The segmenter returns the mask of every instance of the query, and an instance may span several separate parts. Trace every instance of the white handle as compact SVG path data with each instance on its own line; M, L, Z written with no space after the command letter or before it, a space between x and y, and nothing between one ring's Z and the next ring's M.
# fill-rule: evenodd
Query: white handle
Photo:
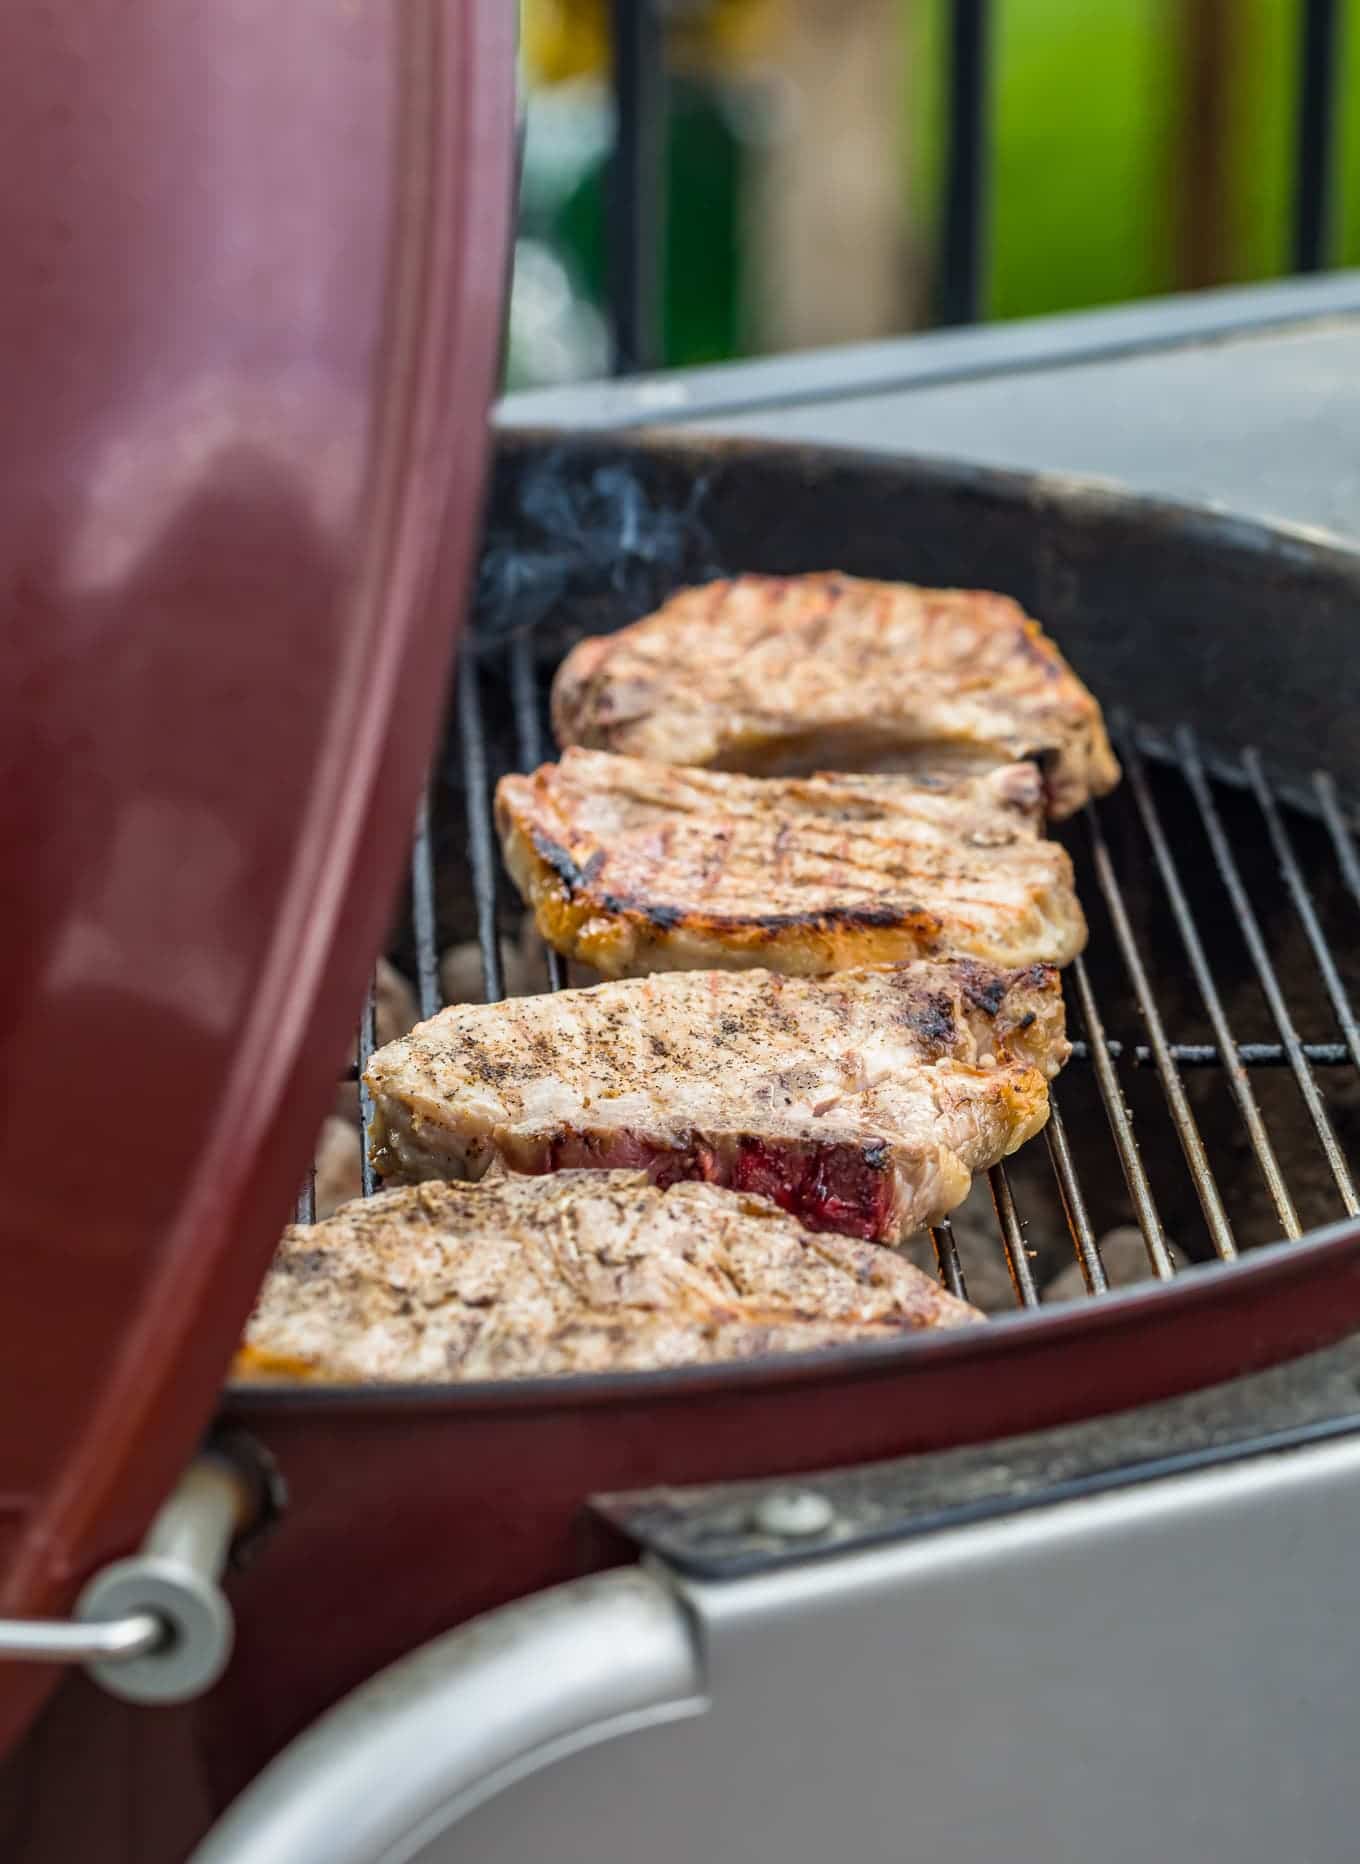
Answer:
M413 1857L480 1802L560 1757L638 1728L698 1712L705 1707L698 1654L688 1617L664 1582L638 1567L569 1584L491 1613L424 1647L359 1688L277 1758L231 1808L195 1854L190 1864L388 1864Z

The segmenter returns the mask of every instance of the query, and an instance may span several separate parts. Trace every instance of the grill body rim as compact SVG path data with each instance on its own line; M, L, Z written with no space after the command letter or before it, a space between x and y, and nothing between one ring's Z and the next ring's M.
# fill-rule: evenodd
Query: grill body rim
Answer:
M1201 1366L1169 1367L1160 1361L1148 1368L1143 1395L1097 1409L1105 1411L1168 1397L1267 1367L1303 1352L1333 1344L1360 1328L1360 1223L1345 1218L1302 1237L1259 1246L1238 1261L1203 1263L1168 1282L1151 1280L1089 1300L991 1315L983 1326L941 1334L925 1333L887 1342L862 1342L748 1361L611 1373L583 1373L453 1383L237 1385L227 1387L223 1407L234 1419L303 1414L342 1416L356 1411L496 1414L542 1409L610 1408L732 1393L852 1384L912 1374L939 1380L993 1359L1029 1361L1030 1356L1062 1352L1093 1334L1114 1335L1122 1348L1152 1349L1164 1330L1222 1310L1225 1289L1251 1322L1264 1322L1274 1303L1289 1299L1301 1308L1298 1325L1210 1351ZM1099 1413L1086 1404L1035 1423L1014 1423L1009 1416L983 1435L1002 1436ZM1346 1271L1354 1271L1355 1289L1346 1288ZM1315 1331L1301 1332L1304 1312Z

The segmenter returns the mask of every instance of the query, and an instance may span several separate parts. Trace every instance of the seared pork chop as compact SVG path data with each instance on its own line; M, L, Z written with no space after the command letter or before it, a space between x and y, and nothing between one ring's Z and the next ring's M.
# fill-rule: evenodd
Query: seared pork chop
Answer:
M376 1106L369 1137L376 1169L390 1178L479 1177L497 1157L516 1171L541 1172L568 1167L641 1167L660 1183L694 1178L767 1194L811 1228L890 1242L940 1218L964 1198L973 1172L991 1166L1043 1127L1048 1113L1047 1084L1069 1053L1058 974L1048 966L1003 973L961 960L842 972L823 979L786 978L766 971L670 973L482 1006L454 1006L373 1055L366 1076Z
M982 1317L892 1251L839 1237L813 1236L766 1199L697 1183L658 1188L637 1172L564 1172L545 1177L494 1176L478 1184L425 1184L350 1203L322 1224L287 1230L248 1326L235 1369L238 1378L440 1381L668 1367L900 1336L910 1330L956 1326Z
M1010 968L1036 962L1066 963L1085 945L1086 929L1065 850L1040 838L1043 796L1033 764L1010 765L973 778L945 779L820 774L806 779L758 779L570 748L558 764L500 781L496 814L508 866L547 943L614 979L662 969L762 967L806 975L922 956L967 955Z
M553 719L560 746L577 744L670 763L777 775L820 769L881 770L985 765L1035 759L1044 769L1050 815L1061 818L1114 786L1120 775L1098 705L1039 626L1011 598L991 592L928 589L823 573L788 578L750 575L680 591L653 615L612 635L585 639L563 661L553 687Z

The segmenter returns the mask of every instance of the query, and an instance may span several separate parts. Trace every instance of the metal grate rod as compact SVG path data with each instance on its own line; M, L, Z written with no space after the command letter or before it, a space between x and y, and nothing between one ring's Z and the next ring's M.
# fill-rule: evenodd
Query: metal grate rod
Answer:
M412 849L411 874L412 911L418 999L422 1019L427 1020L437 1014L443 1005L437 941L437 919L431 837L429 795L423 792L418 809Z
M947 1216L929 1232L935 1252L940 1280L949 1292L962 1300L967 1300L968 1296L951 1221Z
M1116 939L1146 1027L1162 1088L1215 1250L1223 1261L1238 1255L1233 1234L1200 1133L1168 1041L1155 995L1138 947L1103 829L1094 808L1088 808L1085 813L1098 883L1106 902Z
M1341 807L1334 781L1329 774L1319 772L1314 774L1314 788L1326 826L1331 837L1344 882L1356 905L1360 907L1360 859L1351 830Z
M1352 1060L1360 1069L1360 1032L1352 1006L1277 803L1266 782L1259 755L1253 748L1243 753L1243 763L1257 801L1263 813L1275 855L1310 944Z
M1189 1044L1171 1042L1166 1051L1178 1066L1219 1068L1224 1065L1224 1055L1216 1044ZM1248 1067L1276 1067L1288 1065L1289 1055L1280 1043L1238 1043L1236 1053ZM1115 1038L1107 1038L1105 1048L1111 1059L1126 1061L1139 1068L1156 1066L1156 1056L1150 1045L1128 1044ZM1351 1059L1347 1046L1341 1042L1321 1043L1304 1042L1301 1050L1311 1063L1326 1066L1348 1065ZM1072 1058L1085 1061L1091 1058L1090 1044L1079 1039L1072 1042Z
M1172 1279L1174 1270L1158 1210L1141 1157L1131 1119L1106 1045L1103 1025L1082 957L1074 959L1071 972L1083 1019L1091 1041L1094 1070L1104 1107L1151 1266L1158 1279Z
M294 1221L299 1224L310 1225L315 1222L315 1189L316 1177L314 1163L309 1167L295 1205Z
M1194 735L1187 726L1176 733L1182 768L1197 805L1212 850L1217 870L1231 901L1239 925L1298 1084L1348 1215L1360 1215L1360 1201L1285 999L1205 776Z
M520 766L525 773L532 773L543 761L543 738L540 721L537 674L531 636L524 631L513 639L510 651L511 688Z
M1107 1291L1108 1282L1072 1156L1056 1095L1050 1089L1050 1113L1045 1135L1061 1201L1076 1255L1089 1293L1096 1296Z
M374 1110L372 1098L364 1078L368 1063L376 1047L376 976L370 976L359 1024L357 1048L358 1087L360 1119L361 1175L361 1189L364 1197L372 1196L379 1187L377 1175L371 1161L367 1139Z
M1023 1231L1008 1178L1003 1166L999 1164L989 1170L988 1179L998 1224L1017 1301L1022 1307L1030 1308L1039 1305L1039 1297L1025 1244Z
M483 722L480 709L479 677L474 654L470 648L462 654L457 679L457 719L464 777L469 866L472 878L485 1001L492 1002L504 998L504 976L497 925L497 861L491 805L491 793Z
M510 656L511 688L520 768L527 773L536 769L543 761L543 743L540 721L537 678L531 636L525 631L513 639ZM560 953L543 941L549 987L556 992L567 985L566 963Z
M1235 1040L1169 846L1137 746L1128 733L1121 733L1118 747L1128 781L1168 898L1182 943L1215 1034L1218 1050L1225 1059L1225 1073L1286 1236L1297 1239L1303 1231L1247 1074L1241 1050Z

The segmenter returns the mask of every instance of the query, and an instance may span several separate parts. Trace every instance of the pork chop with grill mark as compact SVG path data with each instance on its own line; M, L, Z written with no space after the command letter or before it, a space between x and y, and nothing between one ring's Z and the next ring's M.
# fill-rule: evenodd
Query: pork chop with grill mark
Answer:
M565 1172L544 1177L497 1176L477 1184L425 1184L350 1203L321 1224L287 1230L247 1327L234 1372L244 1379L447 1381L669 1367L898 1337L913 1330L957 1326L982 1317L892 1251L840 1237L813 1236L764 1198L692 1182L659 1189L637 1172Z
M1010 597L985 591L941 590L820 573L794 577L746 576L679 591L653 615L612 635L587 638L567 654L553 684L553 719L559 746L576 744L670 763L776 775L829 769L862 771L990 765L1033 759L1044 768L1050 815L1059 819L1114 787L1120 775L1098 704L1039 626Z
M389 1179L479 1178L495 1158L522 1173L581 1167L645 1169L657 1183L697 1179L766 1194L813 1229L891 1242L943 1216L965 1196L973 1172L993 1165L1042 1128L1048 1113L1047 1084L1069 1055L1058 974L1045 966L1004 973L962 960L843 972L823 979L787 978L767 971L670 973L482 1006L454 1006L373 1055L366 1076L375 1108L369 1139L375 1168Z
M497 788L496 809L507 865L549 945L613 979L664 969L764 967L802 976L923 956L967 955L1001 966L1067 962L1085 946L1086 929L1066 851L1040 837L1043 794L1032 763L956 780L823 774L804 779L758 779L572 748L528 777L506 776Z

